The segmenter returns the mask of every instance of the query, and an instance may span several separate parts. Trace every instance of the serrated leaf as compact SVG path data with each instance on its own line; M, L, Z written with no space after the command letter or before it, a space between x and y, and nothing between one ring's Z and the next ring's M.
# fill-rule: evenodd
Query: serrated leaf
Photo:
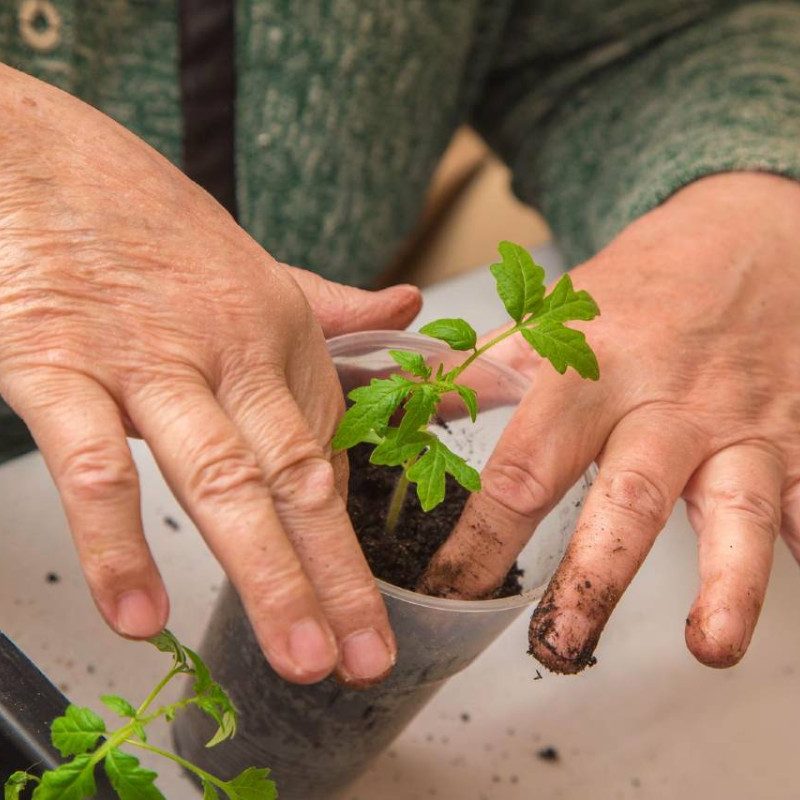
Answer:
M194 675L193 691L197 694L202 694L210 685L214 683L209 670L199 654L184 645L184 649L191 664Z
M479 491L481 486L479 473L439 440L432 436L429 448L406 473L408 479L416 484L417 493L422 509L427 512L431 510L444 500L446 487L445 476L448 472L463 486L470 491Z
M219 800L219 796L215 788L212 784L205 780L203 780L203 800Z
M416 491L422 509L427 512L431 510L443 501L445 494L445 461L444 456L440 448L435 445L439 440L434 440L427 451L418 459L406 473L407 478L416 485Z
M422 451L432 438L430 434L421 431L402 438L398 438L398 428L390 428L387 432L384 441L374 449L370 456L370 462L377 465L390 466L399 466Z
M533 328L523 328L521 332L525 338L542 357L547 358L558 372L563 374L568 367L572 367L584 378L595 380L599 379L599 368L596 357L587 342L583 333L567 327L558 322L545 322Z
M231 800L275 800L278 796L275 783L268 778L270 770L251 767L245 770L226 784Z
M136 710L130 702L119 696L115 695L102 695L100 699L108 708L122 717L129 718L136 716Z
M387 424L392 415L415 385L413 382L398 375L393 375L385 379L373 378L369 385L356 388L347 395L354 402L347 410L340 422L332 442L332 447L337 450L347 449L367 439L372 431L380 432Z
M519 245L504 240L498 246L502 261L489 266L495 279L497 292L510 316L517 322L521 322L525 316L537 310L545 292L544 282L545 270L535 262L529 252Z
M91 762L91 755L79 755L71 761L61 765L57 769L48 771L43 774L41 781L32 794L32 800L82 800L93 796L97 790L94 775L94 766Z
M155 780L158 776L156 772L142 767L136 757L118 750L111 749L105 757L104 768L111 784L121 800L167 800L155 785Z
M438 393L431 385L423 384L414 390L403 409L403 416L398 429L398 435L400 439L406 438L420 431L420 429L427 425L437 408L440 398Z
M195 680L193 688L196 696L195 705L217 722L218 728L205 747L212 747L234 736L237 728L238 713L229 696L222 686L213 680L207 667L199 655L187 646L186 653L193 666L195 676Z
M29 782L34 781L38 781L37 777L23 771L16 771L9 776L4 785L4 800L17 800Z
M600 312L596 303L589 293L584 290L575 291L570 276L565 274L560 279L549 295L545 297L534 317L538 320L545 320L564 323L571 320L590 320L595 318Z
M100 738L106 731L105 723L94 711L88 708L70 705L63 716L54 719L51 725L51 741L63 757L83 754L94 748Z
M462 385L456 384L455 388L465 405L471 418L472 422L476 421L478 410L477 394L472 388Z
M392 359L405 370L413 375L427 379L431 375L432 369L426 362L424 358L421 354L415 352L402 350L390 350L389 354Z
M477 341L477 334L470 324L459 318L446 318L433 321L420 328L420 333L446 342L452 349L462 351L474 349Z
M448 448L443 443L439 442L439 447L443 449L445 462L445 470L454 477L459 484L470 492L476 492L480 490L481 486L480 474L462 458Z
M183 647L177 638L168 629L164 629L163 631L155 636L148 639L159 651L171 654L173 657L175 667L184 672L191 671L186 659L186 654Z

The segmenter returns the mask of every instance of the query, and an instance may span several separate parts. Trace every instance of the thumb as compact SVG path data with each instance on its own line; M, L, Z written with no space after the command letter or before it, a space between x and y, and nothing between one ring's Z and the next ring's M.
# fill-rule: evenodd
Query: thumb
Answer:
M407 284L399 285L378 291L369 291L331 282L309 271L295 267L283 265L301 288L326 337L352 332L371 329L403 329L418 315L422 302L419 288Z

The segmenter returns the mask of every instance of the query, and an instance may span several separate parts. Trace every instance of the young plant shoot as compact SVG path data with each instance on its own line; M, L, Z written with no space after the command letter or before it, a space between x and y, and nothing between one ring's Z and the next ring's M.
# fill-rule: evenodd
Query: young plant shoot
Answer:
M126 721L118 729L109 732L102 718L89 708L70 705L63 716L56 718L51 725L51 741L64 758L73 757L58 768L44 772L41 776L22 771L14 772L5 783L3 800L20 800L29 784L33 786L32 800L81 800L94 797L96 792L95 769L101 762L111 785L121 800L167 800L154 783L158 774L141 766L137 758L121 749L125 746L150 752L175 762L198 778L203 788L203 800L276 800L277 791L267 769L248 768L229 781L222 780L177 755L148 743L146 730L157 719L172 721L177 713L190 706L198 707L217 723L218 729L206 746L213 747L236 733L237 712L225 691L212 678L206 666L197 654L180 643L173 634L166 630L150 640L160 651L171 654L173 661L170 670L138 707L117 695L104 695L100 701ZM174 677L181 674L193 676L193 694L178 702L159 706L155 704L160 693Z
M444 394L457 393L474 423L478 412L477 394L474 389L459 382L460 376L474 361L501 341L519 333L539 355L547 359L561 375L571 366L584 378L597 381L599 373L597 360L583 333L565 326L571 320L591 320L600 313L597 304L586 291L574 289L569 275L563 275L550 293L545 295L544 270L523 247L505 240L498 245L501 261L489 267L496 281L496 290L514 324L479 347L476 332L463 318L439 319L421 327L420 333L446 342L452 350L470 353L459 364L446 370L443 362L434 369L420 353L394 349L389 353L405 374L395 373L349 392L350 405L340 423L332 443L335 450L344 450L364 442L375 446L369 460L374 464L403 468L392 496L386 522L386 530L391 534L396 527L410 483L414 483L422 509L429 512L445 498L445 477L448 473L469 492L481 489L479 473L445 445L429 428Z

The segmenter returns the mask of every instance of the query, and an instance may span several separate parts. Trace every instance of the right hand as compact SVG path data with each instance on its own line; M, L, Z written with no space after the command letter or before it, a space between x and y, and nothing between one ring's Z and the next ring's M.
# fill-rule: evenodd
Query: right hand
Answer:
M382 601L352 530L341 493L346 481L346 458L331 459L330 441L344 405L323 336L374 327L405 327L419 310L419 292L407 286L372 294L330 283L309 273L281 265L252 240L212 198L138 138L87 105L28 76L0 65L0 356L0 392L31 429L58 488L93 599L109 625L123 635L139 639L157 633L168 621L168 597L142 530L138 479L125 434L146 439L167 481L238 590L265 655L280 675L299 683L315 682L336 669L344 680L368 684L390 670L397 650Z

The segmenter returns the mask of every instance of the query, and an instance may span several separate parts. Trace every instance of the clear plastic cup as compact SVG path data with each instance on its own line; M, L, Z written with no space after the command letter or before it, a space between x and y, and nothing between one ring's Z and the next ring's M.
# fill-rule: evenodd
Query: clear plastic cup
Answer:
M196 712L178 718L173 732L179 753L226 778L249 766L270 766L282 800L334 800L399 734L450 676L467 667L525 608L530 608L540 597L564 551L592 477L587 472L546 517L519 558L524 590L519 596L470 602L430 597L377 580L398 642L398 659L392 674L381 684L363 691L348 688L331 678L311 686L298 686L284 681L266 664L234 590L228 585L218 601L200 651L215 676L231 694L242 715L236 738L210 750L204 747L214 727ZM462 374L462 382L476 389L481 410L474 426L458 402L440 408L440 422L431 428L474 466L480 470L529 385L520 374L483 356ZM387 352L391 349L407 349L423 353L434 364L453 355L445 344L421 335L390 331L373 331L339 336L328 343L344 391L399 369ZM528 642L520 640L519 647L524 651Z

